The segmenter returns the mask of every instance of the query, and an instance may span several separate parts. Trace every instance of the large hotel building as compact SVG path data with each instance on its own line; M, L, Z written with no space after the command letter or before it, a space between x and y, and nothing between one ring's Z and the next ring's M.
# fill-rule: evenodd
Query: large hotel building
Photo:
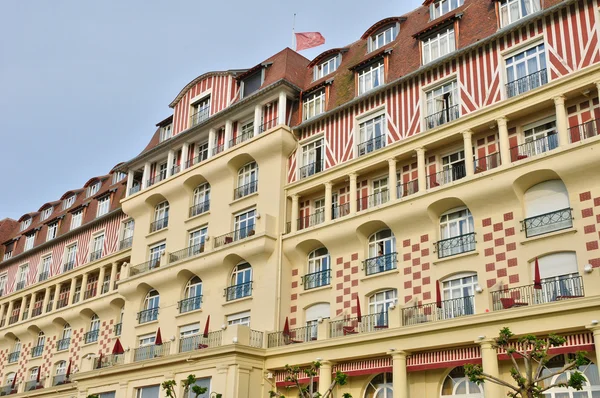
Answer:
M193 375L210 390L202 397L261 398L276 390L290 398L299 395L286 381L285 364L305 366L318 359L323 363L313 387L323 394L338 369L348 375L348 384L336 387L334 397L350 392L354 398L501 398L507 394L504 388L467 382L462 364L481 363L485 371L510 382L508 354L492 345L500 328L507 326L517 335L565 335L567 343L551 350L550 368L560 368L572 353L583 350L593 363L585 369L586 385L581 393L555 387L544 394L549 398L600 398L600 378L597 353L600 349L600 112L600 8L597 0L429 0L411 13L377 21L347 47L328 49L311 61L288 48L247 69L206 72L185 85L169 105L173 113L159 124L142 153L19 218L0 220L0 395L52 397L149 398L164 397L160 383Z

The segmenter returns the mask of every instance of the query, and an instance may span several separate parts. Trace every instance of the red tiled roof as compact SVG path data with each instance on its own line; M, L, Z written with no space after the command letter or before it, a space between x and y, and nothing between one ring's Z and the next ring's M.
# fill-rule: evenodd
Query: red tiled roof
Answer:
M376 32L380 29L384 27L393 23L398 23L402 22L406 20L406 17L390 17L379 21L374 24L368 29L363 34L361 37L362 40L365 40Z
M336 55L340 53L347 52L349 48L346 47L342 48L335 48L327 50L316 56L306 67L311 68L315 66L322 61L323 61L333 55Z
M413 38L418 39L425 34L430 32L441 26L446 24L456 19L460 19L463 14L460 12L453 12L444 16L433 21L421 30L413 34Z

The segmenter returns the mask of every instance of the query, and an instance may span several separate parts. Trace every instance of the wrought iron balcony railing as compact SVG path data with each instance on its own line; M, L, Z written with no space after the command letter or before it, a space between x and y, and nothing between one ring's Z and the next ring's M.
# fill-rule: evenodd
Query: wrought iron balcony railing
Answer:
M380 192L374 193L370 195L362 197L357 199L357 211L362 211L370 208L375 207L388 202L389 200L389 189L382 189Z
M98 260L102 257L102 249L95 251L90 253L90 258L89 260L90 262Z
M208 152L206 151L202 151L204 152L200 152L199 155L193 158L188 160L186 163L186 168L188 168L199 163L208 159Z
M322 223L325 221L325 217L324 210L319 210L314 213L310 215L303 217L297 219L297 229L300 230L314 226Z
M19 314L15 315L13 315L10 317L9 318L9 325L13 324L19 321Z
M69 303L69 296L63 298L58 300L57 303L57 309L60 309L66 307Z
M94 358L94 369L98 369L110 367L117 365L120 365L124 363L124 354L111 354L100 357Z
M502 310L512 308L542 304L569 299L580 298L585 296L583 281L582 275L565 275L552 278L548 278L552 280L544 280L537 286L534 284L509 288L504 288L497 291L491 292L494 311Z
M290 329L288 334L282 331L267 334L267 344L268 348L276 347L313 341L317 340L317 325L312 326L307 326L298 328Z
M303 179L318 173L324 170L324 161L320 161L311 163L306 165L299 168L299 179Z
M130 267L129 272L129 277L133 276L151 271L152 270L161 266L161 258L163 257L156 257L144 263L140 264Z
M122 322L121 322L114 325L114 329L113 331L115 336L120 336L122 332Z
M167 227L169 218L168 219L168 216L162 218L155 221L150 224L150 232L153 232L161 230Z
M181 165L178 164L174 164L171 169L171 175L174 175L180 172L181 170Z
M418 192L418 180L416 179L411 181L400 183L397 186L397 198L402 198L413 194Z
M403 326L406 326L429 322L456 318L475 314L474 300L474 296L463 297L441 301L439 304L434 302L432 303L418 305L402 308L402 318Z
M32 357L35 358L42 356L44 347L44 345L33 346L31 353L32 353Z
M223 144L218 144L213 148L213 152L212 155L214 156L224 151L225 149L225 145Z
M443 110L425 117L425 123L427 129L432 129L434 128L455 120L460 118L459 105L450 106Z
M358 156L362 156L377 150L384 148L386 145L386 136L376 136L376 137L369 139L366 141L361 143L357 145Z
M130 248L132 245L133 237L129 237L124 239L119 242L119 250L124 250Z
M166 170L159 172L155 175L147 180L147 186L149 187L153 185L166 179L167 178L167 174Z
M331 269L324 270L307 274L302 277L302 281L305 290L308 290L323 286L328 286L331 282Z
M42 306L38 306L40 307L35 307L32 311L32 315L30 316L34 317L38 316L42 314Z
M386 329L388 328L388 315L387 311L377 313L368 315L363 315L361 320L355 317L332 321L330 323L330 329L329 333L331 338L355 334L368 333Z
M210 348L217 347L222 345L222 332L220 329L219 331L209 332L208 337L204 337L200 334L187 337L181 338L179 342L179 353L188 352L200 349Z
M452 166L444 169L436 173L431 174L427 176L427 188L429 189L444 185L463 178L466 176L466 171L464 161L463 162L457 163L452 164Z
M196 296L187 298L178 302L178 306L180 314L181 313L185 313L200 309L201 308L203 296L202 295L198 295Z
M569 128L569 134L571 143L582 141L593 137L597 136L600 125L600 119L593 119L576 126Z
M130 189L129 191L129 195L132 195L140 191L141 189L141 185L138 183L137 185L133 185Z
M138 362L155 358L167 356L170 351L170 342L165 342L161 345L150 345L142 347L139 347L134 350L134 362Z
M39 274L38 278L38 282L42 282L48 279L49 275L49 272L47 271Z
M210 117L210 106L201 109L194 113L190 116L190 123L191 127L195 126L206 120Z
M555 149L559 146L558 140L558 136L556 132L552 132L547 135L510 148L511 160L513 162L535 156Z
M210 210L210 199L206 199L205 201L195 204L194 205L190 207L189 213L189 217L193 217L207 212Z
M91 330L93 331L89 331L84 334L84 340L86 344L91 343L98 341L99 334L99 330Z
M137 317L139 325L140 324L146 323L157 320L158 318L159 308L150 308L152 309L143 310L139 312L138 311Z
M261 125L259 127L259 133L262 133L271 129L278 125L278 118L276 117L265 122Z
M343 217L349 214L350 214L350 205L349 203L346 203L342 204L337 204L332 206L332 219L335 219Z
M234 147L232 146L238 145L254 137L253 131L249 131L251 132L246 132L239 134L234 138L231 139L229 143L229 147Z
M56 344L57 350L57 351L61 351L66 350L69 348L70 344L70 338L64 338L62 339L57 341L57 346Z
M529 91L539 87L548 83L547 72L546 68L541 70L528 75L510 82L506 84L507 95L509 99L510 98Z
M169 260L171 263L175 262L198 255L204 252L205 248L204 242L186 248L169 254Z
M46 308L46 312L51 312L53 308L53 300L50 300L47 305Z
M63 264L63 272L65 272L73 270L75 262L75 260L71 260L66 262Z
M366 276L371 275L393 270L397 268L397 254L398 253L395 252L366 259L363 262L363 266L365 270Z
M16 287L16 291L18 291L24 289L26 285L26 281L19 281L18 283L17 281Z
M43 383L44 382L39 382L36 380L30 380L32 381L27 381L25 384L24 391L31 391L44 388Z
M467 252L474 251L476 247L475 233L469 233L446 239L441 240L435 243L436 252L438 253L438 258L443 258Z
M8 363L14 363L18 361L20 356L20 351L16 351L11 353L8 355Z
M53 377L52 386L56 386L69 383L71 382L67 379L66 374L61 374Z
M254 193L258 190L258 182L259 181L255 180L246 184L234 189L234 199L239 199Z
M231 301L251 296L252 294L252 282L243 283L235 285L225 288L225 293L226 301Z
M573 227L573 223L572 208L567 208L527 218L523 221L521 221L522 226L522 230L524 230L527 238L565 229Z
M252 224L244 228L239 229L223 235L216 237L213 244L215 249L217 248L230 243L250 237L255 235L255 225Z
M474 161L474 169L475 173L478 173L496 168L501 165L501 160L499 151L480 158L479 158Z

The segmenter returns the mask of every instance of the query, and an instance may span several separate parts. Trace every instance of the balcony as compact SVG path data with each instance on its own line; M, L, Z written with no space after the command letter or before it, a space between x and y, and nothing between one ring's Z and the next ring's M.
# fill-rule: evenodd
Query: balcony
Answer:
M140 191L141 189L141 185L138 183L137 185L133 185L130 189L129 192L129 196L130 196Z
M317 161L319 162L314 162L299 168L299 179L303 179L318 173L324 170L324 161Z
M156 268L160 267L161 263L161 258L163 257L158 257L150 260L144 263L134 266L130 267L129 272L129 276L131 277L140 274L148 272Z
M365 270L366 276L382 273L388 271L397 269L397 253L395 252L375 257L369 258L363 261L363 266Z
M84 294L84 300L86 300L95 297L97 294L97 288L95 284L91 289L86 290Z
M69 348L70 344L70 338L63 338L65 339L58 340L57 343L57 351L61 351L66 350Z
M515 80L506 84L507 97L510 98L529 91L539 87L548 83L547 72L546 68L539 71Z
M179 352L189 352L201 349L217 347L222 345L222 331L221 330L217 331L208 333L208 337L203 337L202 334L186 337L181 338L179 342Z
M304 217L297 219L297 229L300 230L314 226L323 223L325 219L324 210L317 210L314 214Z
M503 289L492 292L493 310L496 311L525 306L549 303L564 300L585 297L582 277L578 275L565 275L548 280L544 280L541 284L536 286L535 284Z
M201 307L203 297L202 295L198 295L198 296L191 297L180 301L178 303L179 313L185 313L200 309Z
M216 237L214 240L214 248L217 248L233 242L241 240L251 236L255 235L255 225L248 225L250 226Z
M225 149L225 145L223 144L219 144L221 145L215 145L214 149L213 147L213 151L212 155L214 156L224 151Z
M254 193L257 191L258 187L258 182L256 179L255 181L251 181L251 182L234 189L234 200L236 200L244 197Z
M153 185L166 179L167 178L167 174L166 170L159 172L154 176L148 179L147 182L147 187L149 187Z
M348 318L340 320L331 321L329 325L330 327L330 337L332 338L350 335L367 333L379 331L388 328L388 312L381 312L375 314L363 315L360 320L356 317Z
M567 208L527 218L523 221L521 221L522 226L522 230L524 230L527 238L565 229L573 227L572 208Z
M460 180L466 176L466 171L464 162L460 162L458 163L453 163L450 167L446 166L442 171L428 175L427 178L427 188L429 189L448 184L454 181Z
M426 129L432 129L460 118L459 105L454 105L446 108L439 112L430 115L425 118Z
M36 380L30 380L32 381L27 381L25 384L24 391L31 391L44 388L43 383L44 382L39 382Z
M513 162L529 158L552 150L558 148L558 136L556 132L552 132L547 135L537 139L529 141L519 145L510 148L511 160Z
M15 394L17 393L17 390L16 385L14 389L13 390L12 383L9 379L8 384L9 385L7 385L0 388L0 396L5 396Z
M66 307L69 303L69 298L67 295L67 297L60 299L57 302L57 309L60 309Z
M86 332L84 335L84 340L86 344L87 344L99 341L98 340L99 334L99 330L91 330L93 331Z
M201 109L195 113L190 116L190 127L196 126L197 125L206 120L210 117L210 106Z
M170 342L165 342L161 345L152 345L136 348L134 351L134 362L136 362L167 356L170 351Z
M384 148L386 145L386 136L378 136L361 143L357 147L358 155L359 157L380 149Z
M278 122L278 118L276 117L274 118L269 120L265 122L259 126L259 134L269 130L277 126Z
M32 312L32 317L34 317L38 316L42 314L42 307L40 304L40 306L33 309Z
M16 351L11 353L8 355L8 363L14 363L18 361L20 356L20 351Z
M403 198L411 195L418 192L418 180L416 179L411 181L403 183L399 183L397 186L397 198Z
M600 119L594 119L573 127L569 128L569 134L571 143L582 141L594 137L598 135L598 130L600 126Z
M174 175L180 172L181 170L181 166L177 164L176 164L171 167L171 175Z
M94 362L93 366L94 369L98 369L110 367L118 365L124 364L124 354L111 354L105 356L94 358Z
M225 293L226 301L231 301L251 296L252 292L252 282L248 282L240 284L231 286L224 289Z
M337 219L345 216L349 214L350 214L350 205L349 203L345 203L343 204L339 204L333 205L332 210L332 219Z
M167 227L168 225L168 216L162 218L155 221L150 224L150 233L158 231L163 229Z
M207 212L210 210L210 200L208 199L204 201L194 205L190 207L189 212L189 216L190 218Z
M102 283L101 292L100 294L104 294L108 292L110 287L110 279L108 280L105 279Z
M46 312L51 312L53 309L53 300L50 300L47 305L46 308Z
M199 244L191 246L186 248L169 254L169 260L171 263L175 262L198 255L204 252L205 248L204 242Z
M469 233L446 239L441 240L435 243L436 252L438 253L438 257L439 259L467 252L474 251L476 247L475 233Z
M119 242L119 250L124 250L130 248L132 245L133 237L129 237L124 239Z
M61 374L53 377L52 386L56 386L70 383L65 374Z
M38 282L42 282L48 279L49 275L49 272L47 271L39 274L38 278Z
M146 323L157 320L159 311L159 308L150 308L152 309L143 310L139 312L138 311L137 317L139 325L140 324Z
M307 326L298 328L290 329L288 334L282 331L279 332L269 333L267 337L267 344L268 348L276 347L313 341L317 341L317 325Z
M19 281L18 283L17 281L16 287L16 291L18 291L24 289L26 285L26 281Z
M65 272L73 270L75 262L75 260L70 260L72 261L65 262L63 265L63 272Z
M122 332L122 322L121 322L114 325L114 329L113 331L115 336L120 336Z
M44 347L44 345L39 345L33 347L31 352L32 358L36 358L42 356Z
M207 160L208 156L207 152L201 152L199 155L194 158L191 159L186 162L186 168L188 168L197 164L203 161Z
M12 251L9 251L5 253L3 257L3 261L10 259L12 256Z
M380 192L374 193L370 195L363 197L357 199L357 211L361 211L378 206L385 203L389 201L389 189L382 189Z
M19 314L15 315L14 315L10 317L9 318L9 325L13 324L19 321Z
M102 249L95 251L90 253L90 257L89 260L90 262L98 260L102 257Z
M316 272L307 274L302 277L302 281L305 290L313 289L319 287L330 285L331 277L331 269L327 269L320 271Z
M232 146L238 145L254 137L253 131L249 131L251 132L246 132L239 134L234 138L231 139L229 143L229 147L234 147Z
M491 154L484 157L479 158L474 161L474 170L476 174L482 172L489 170L494 169L501 165L500 153L496 152Z
M471 315L475 314L474 301L474 296L466 296L460 298L445 300L438 303L433 303L418 305L407 307L402 309L402 318L403 326L415 325L428 322L452 319L459 317Z

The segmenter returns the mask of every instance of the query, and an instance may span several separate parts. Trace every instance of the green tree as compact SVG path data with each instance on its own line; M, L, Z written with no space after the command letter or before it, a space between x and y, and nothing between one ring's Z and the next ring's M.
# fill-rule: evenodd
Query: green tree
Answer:
M339 371L338 370L331 384L323 395L316 391L313 391L314 378L318 375L321 364L319 361L314 361L309 368L303 369L297 366L293 366L285 365L285 371L287 375L284 381L292 383L292 385L298 389L299 398L332 398L333 391L336 385L343 385L347 384L347 375ZM300 380L302 374L306 375L309 379L308 386L303 387L299 380ZM269 393L271 398L285 398L285 396L276 391L270 391ZM344 393L341 398L352 398L351 393Z
M585 377L577 369L582 366L589 364L589 360L585 357L583 352L577 352L575 356L567 360L562 368L552 371L546 366L550 358L549 349L563 345L567 339L560 336L552 334L547 338L541 339L533 335L528 335L515 339L509 328L506 327L500 330L499 337L495 339L494 347L504 349L512 362L512 367L510 371L514 383L507 382L484 372L480 365L468 364L464 366L466 376L473 382L479 384L487 381L508 388L507 396L514 398L542 398L544 392L555 387L572 388L576 390L582 390ZM551 383L552 378L572 370L569 377L563 381ZM516 346L522 347L521 351L514 348Z
M207 391L207 388L198 386L195 383L197 379L194 374L190 374L186 379L182 381L182 385L184 389L184 397L186 397L190 391L194 394L194 398L196 398L203 394ZM167 380L162 383L162 387L165 392L167 398L178 398L175 389L177 384L175 380Z

